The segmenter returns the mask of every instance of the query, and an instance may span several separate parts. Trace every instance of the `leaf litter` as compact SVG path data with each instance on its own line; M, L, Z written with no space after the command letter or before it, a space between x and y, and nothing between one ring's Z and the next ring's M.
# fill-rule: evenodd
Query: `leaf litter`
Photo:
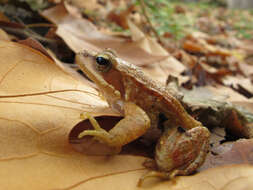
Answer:
M72 51L76 53L83 49L99 51L108 47L116 50L119 57L139 66L154 79L164 83L170 72L180 80L177 88L173 93L179 98L187 110L194 116L210 127L212 134L212 139L210 152L205 163L197 174L190 176L177 177L174 181L162 181L155 179L145 182L143 189L200 189L251 189L253 185L251 181L252 176L251 139L234 141L239 137L252 138L252 108L251 72L250 57L252 53L252 46L228 33L224 34L224 30L226 23L216 22L216 11L212 20L212 31L220 34L210 35L203 30L209 31L206 18L198 21L202 32L192 32L180 41L180 48L172 40L170 45L163 43L163 47L136 26L143 24L140 16L129 19L132 12L138 12L138 7L132 6L124 12L115 13L115 6L125 5L124 0L117 4L111 3L108 9L104 9L105 5L92 2L94 10L103 11L96 15L96 19L100 18L98 14L109 15L108 19L131 31L131 38L122 33L109 31L105 23L94 25L95 20L91 12L85 12L87 19L82 18L74 9L70 12L71 6L65 2L40 13L58 27L47 35L47 43L57 35L62 38ZM122 154L114 156L88 156L99 151L108 151L107 147L102 144L91 139L80 141L77 137L79 133L90 125L87 120L81 122L80 113L87 112L97 117L107 126L111 126L121 118L112 112L97 90L91 83L72 71L67 66L57 59L55 55L32 40L24 41L24 45L8 41L14 37L0 29L1 60L0 77L2 106L1 117L1 149L0 153L1 165L1 187L8 189L71 189L96 188L110 189L115 188L135 189L138 179L145 171L142 164L146 157L150 156L150 150L141 151L138 142L126 147ZM189 9L179 4L176 8L176 14L189 14ZM15 39L22 38L14 33ZM115 15L121 17L115 21ZM11 179L7 184L6 178ZM128 179L127 185L124 179ZM166 37L171 38L169 33Z

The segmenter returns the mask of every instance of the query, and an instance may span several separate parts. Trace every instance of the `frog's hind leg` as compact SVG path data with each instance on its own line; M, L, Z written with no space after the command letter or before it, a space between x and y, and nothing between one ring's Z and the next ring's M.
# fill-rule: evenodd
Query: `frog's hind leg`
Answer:
M209 141L204 141L201 148L200 148L201 150L198 155L196 159L191 163L190 164L186 163L186 166L181 166L182 169L175 169L171 171L168 172L164 171L150 171L145 174L139 179L137 187L138 186L142 186L143 182L148 178L154 177L162 179L172 179L176 176L181 175L187 175L192 173L204 162L207 150L209 145ZM151 162L155 161L153 160L149 161Z
M189 164L187 162L186 167L181 167L184 169L176 169L172 171L170 175L171 177L172 178L178 175L187 175L193 173L196 169L197 168L203 164L205 160L208 151L209 145L209 141L207 140L202 140L202 145L199 150L197 157ZM209 131L208 134L205 135L209 135ZM206 128L203 129L206 130Z
M172 179L178 175L188 175L192 173L199 167L202 165L206 157L209 145L209 138L210 134L207 128L203 127L196 127L186 131L183 128L179 127L177 128L167 129L163 134L159 140L156 147L156 163L159 171L151 171L144 175L139 181L139 185L141 185L145 179L152 177L157 177L163 179Z

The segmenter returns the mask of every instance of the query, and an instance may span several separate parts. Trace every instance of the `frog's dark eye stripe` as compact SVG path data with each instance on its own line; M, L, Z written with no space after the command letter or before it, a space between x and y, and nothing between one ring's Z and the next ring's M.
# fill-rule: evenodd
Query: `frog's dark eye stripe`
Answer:
M100 56L98 56L97 58L96 56L96 60L97 64L98 64L102 66L110 65L110 60Z

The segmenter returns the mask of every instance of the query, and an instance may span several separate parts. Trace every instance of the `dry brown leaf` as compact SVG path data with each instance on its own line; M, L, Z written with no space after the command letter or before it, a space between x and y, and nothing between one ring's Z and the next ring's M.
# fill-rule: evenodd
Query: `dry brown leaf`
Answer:
M202 167L201 168L201 169L210 168L214 168L218 166L221 166L231 164L253 164L253 159L252 155L253 149L253 140L251 139L241 139L235 142L228 142L218 146L212 148L212 152L216 154L215 155L211 154L208 155L206 161Z
M248 78L243 77L239 75L235 76L227 76L224 78L223 79L223 83L227 86L231 86L235 88L236 89L238 89L240 87L244 88L244 89L252 94L253 94L253 87L250 79Z
M234 137L238 137L251 138L253 137L253 129L252 127L253 115L251 111L246 109L242 106L235 105L228 101L227 102L228 95L236 94L235 92L231 94L220 94L216 92L218 91L214 91L209 87L200 87L190 90L180 89L181 91L184 95L181 101L194 116L205 126L212 128L213 133L213 127L222 127L226 129L226 132L229 132L230 136L232 133ZM250 100L244 102L250 103ZM178 92L174 93L178 95ZM171 89L170 82L169 84ZM224 137L223 135L220 137ZM226 88L223 89L226 90Z
M37 41L32 38L28 38L24 40L20 40L19 43L22 44L23 44L32 48L38 51L39 51L46 56L51 59L52 59L50 55L49 55L47 51L43 46L42 44L41 44Z
M185 68L181 63L171 56L154 40L144 35L132 22L128 22L132 35L133 41L127 41L121 38L107 35L99 31L92 23L87 20L74 17L67 12L65 8L61 5L48 10L43 12L43 15L58 25L57 34L62 37L69 46L76 52L78 52L84 49L96 51L100 51L106 48L110 48L115 50L119 57L129 62L139 66L153 65L154 63L155 67L147 67L143 68L145 72L149 74L152 73L151 77L163 83L165 83L167 77L169 73L173 73L176 76L180 76L180 74ZM182 81L186 80L182 77Z
M187 51L194 53L198 53L205 54L208 56L218 56L225 57L233 55L227 50L227 49L212 45L207 43L207 36L204 34L199 32L195 32L190 35L187 36L186 39L183 44L183 49L185 49Z
M251 113L253 113L253 98L249 99L236 92L230 88L218 85L216 88L211 86L207 87L208 89L212 91L212 93L217 94L217 96L224 96L224 99L226 96L226 100L234 105L243 107L243 108L247 110ZM250 122L249 124L245 126L245 131L246 129L249 133L253 134L252 125Z
M251 99L247 99L247 101L239 100L235 100L234 99L233 104L244 107L245 108L251 112L252 114L253 112L253 98L249 98Z
M154 63L154 67L143 67L144 72L148 73L152 78L157 80L165 84L165 82L168 76L172 73L174 74L172 75L178 77L180 82L185 82L185 81L187 77L182 77L184 76L180 75L185 69L184 65L175 59L175 58L168 54L168 52L159 44L155 40L148 36L143 33L134 23L129 20L128 19L129 30L130 28L132 40L140 47L148 52L152 54L164 56L168 55L168 58L155 64Z
M233 103L238 102L246 102L244 103L249 102L247 103L251 102L253 102L242 95L238 93L232 89L231 88L219 85L214 86L216 87L211 86L207 86L207 90L208 88L213 94L217 94L217 96L224 96L224 100L225 99L229 102Z
M149 53L138 47L136 44L117 37L110 36L100 32L91 22L85 19L78 18L73 16L68 13L63 5L59 5L55 7L47 10L41 14L53 22L58 25L57 33L70 47L73 51L78 52L84 50L100 51L106 48L110 48L116 50L118 56L125 60L137 65L142 65L154 63L163 60L169 56L159 56L153 55Z
M137 10L136 9L136 8L134 4L133 4L129 6L126 10L118 12L118 6L117 8L113 10L108 13L107 18L109 20L116 23L116 24L120 26L124 29L128 29L129 27L127 21L127 19L132 12Z
M99 11L103 10L102 8L104 7L96 1L98 0L91 0L87 1L79 0L72 0L71 3L80 8L89 10L90 11L94 11L94 12L99 10Z
M182 46L182 48L186 51L193 53L201 53L206 54L207 52L207 51L203 45L201 44L199 44L193 41L188 40L184 41L184 42Z
M244 107L244 108L248 110L252 113L253 113L253 98L249 99L242 95L238 93L232 89L231 88L219 85L216 85L216 87L208 86L206 87L213 93L211 94L216 94L218 98L218 96L223 96L225 100L235 105Z
M241 62L239 63L239 67L245 76L250 77L252 77L253 75L253 66L252 65Z

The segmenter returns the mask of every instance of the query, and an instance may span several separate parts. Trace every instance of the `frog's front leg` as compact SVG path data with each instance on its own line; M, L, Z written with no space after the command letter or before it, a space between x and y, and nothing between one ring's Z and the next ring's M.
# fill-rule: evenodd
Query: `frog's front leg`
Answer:
M169 129L165 131L158 142L156 146L156 153L155 160L157 171L150 171L146 174L140 178L138 185L141 185L145 179L152 177L157 177L163 179L171 179L177 175L188 175L192 173L199 167L202 165L206 157L209 145L209 138L210 134L207 128L200 126L201 127L196 127L186 131L182 127Z
M117 123L111 130L107 132L107 131L101 128L94 118L90 116L88 117L90 121L94 128L94 130L86 130L79 134L79 138L89 135L89 136L93 136L97 139L111 147L116 147L120 152L121 147L126 144L136 139L144 134L150 126L150 120L148 116L145 112L145 111L135 104L130 102L125 102L124 105L124 118Z

